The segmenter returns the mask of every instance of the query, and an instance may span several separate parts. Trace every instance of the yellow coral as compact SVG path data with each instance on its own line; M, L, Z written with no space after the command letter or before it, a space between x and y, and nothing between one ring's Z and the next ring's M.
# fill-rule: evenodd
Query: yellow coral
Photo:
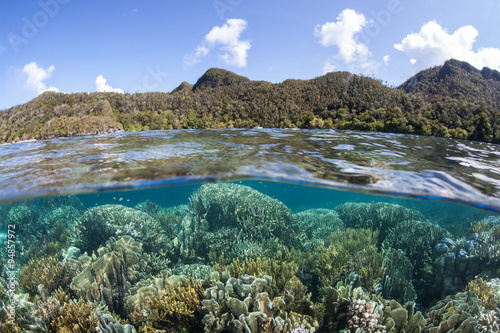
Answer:
M472 223L468 231L469 234L477 233L481 233L486 231L490 231L490 228L488 224L482 220L481 221L477 221Z
M131 321L137 324L141 324L141 332L162 332L161 328L170 328L174 322L183 325L189 325L189 318L201 310L201 301L203 297L203 293L204 289L201 280L196 280L189 278L185 283L181 282L173 284L169 284L164 292L164 296L159 299L159 295L155 295L139 306L130 316ZM158 331L153 330L153 325Z
M494 293L494 289L490 286L482 278L478 278L480 279L473 280L469 282L465 290L467 291L470 290L474 292L481 300L484 307L488 309L493 309L499 304L499 300L495 297Z
M59 317L55 321L56 332L67 333L71 333L75 332L86 333L96 332L96 328L99 324L99 320L95 314L95 307L93 303L87 302L81 299L77 302L72 300L64 304L61 308Z
M39 257L33 259L19 271L19 283L21 287L27 290L30 294L35 295L37 292L38 286L43 284L46 290L50 292L62 285L66 285L68 281L64 281L64 267L58 263L57 259L53 257Z
M280 259L266 259L256 258L258 259L247 258L242 262L238 259L234 259L230 266L231 276L239 278L243 275L250 275L258 277L262 277L264 275L270 275L273 279L273 283L279 290L283 290L287 282L291 280L295 275L298 269L297 263L284 261ZM281 253L276 256L281 258Z
M322 286L333 286L347 274L348 263L350 258L355 258L350 262L354 262L356 257L360 257L367 256L365 261L375 259L375 266L364 268L353 264L352 269L357 270L358 274L362 275L365 284L373 284L375 277L379 272L382 262L382 257L377 253L376 246L378 236L378 232L367 229L355 229L349 228L343 231L339 231L332 233L329 237L327 245L320 243L313 254L309 254L309 258L308 262L312 265L312 271L317 275ZM370 286L364 286L369 288Z

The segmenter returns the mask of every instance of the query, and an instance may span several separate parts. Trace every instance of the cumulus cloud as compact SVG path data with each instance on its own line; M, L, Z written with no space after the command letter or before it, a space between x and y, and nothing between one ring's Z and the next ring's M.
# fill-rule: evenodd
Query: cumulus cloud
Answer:
M356 34L360 33L369 22L362 13L358 13L351 9L344 9L336 19L336 22L328 22L322 25L317 25L315 28L315 34L319 39L319 43L325 47L334 46L338 47L338 54L335 56L346 63L351 63L357 61L365 61L371 53L366 45L361 42L357 39Z
M42 69L44 68L38 66L36 62L32 62L25 65L23 69L23 73L25 73L28 77L24 85L25 88L29 90L33 90L40 94L46 91L52 91L59 92L58 88L51 86L47 88L46 84L43 81L50 78L55 68L53 65L50 66L46 69Z
M500 49L491 47L487 48L482 48L476 51L473 50L473 45L479 32L473 26L469 25L461 27L451 34L434 21L430 21L422 26L419 32L407 35L400 43L393 45L396 49L403 52L410 58L410 62L417 67L418 70L441 64L448 59L453 58L467 62L480 69L485 66L495 69L500 69Z
M96 79L95 81L96 89L97 92L111 92L122 93L123 95L124 91L122 89L118 88L113 88L107 84L106 85L107 80L102 76L104 75L99 75Z
M388 55L384 55L383 57L383 61L386 66L389 65L390 60L390 56Z
M250 41L240 41L240 35L246 28L247 24L246 20L240 19L228 19L225 24L213 28L204 38L204 39L194 51L184 57L184 63L187 65L192 65L197 63L213 49L217 46L222 53L217 56L227 65L241 67L245 67L247 63L248 51L251 47Z

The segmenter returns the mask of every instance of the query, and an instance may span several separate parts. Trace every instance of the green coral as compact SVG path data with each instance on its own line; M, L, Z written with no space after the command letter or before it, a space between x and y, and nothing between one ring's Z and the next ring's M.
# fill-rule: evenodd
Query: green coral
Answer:
M261 244L263 255L274 253L282 246L301 247L301 235L296 218L284 204L247 186L229 183L204 184L195 192L190 197L187 216L182 220L182 229L173 242L178 250L178 254L185 259L200 256L207 256L210 250L218 254L223 252L232 257L237 257L246 252L252 252L257 243Z
M432 265L432 252L434 247L439 241L445 237L451 236L446 230L436 225L427 222L412 220L407 220L399 223L389 230L386 237L383 242L383 247L387 248L401 249L409 259L416 271L416 277L422 277L427 276Z
M372 203L352 203L350 202L339 205L335 209L339 215L340 219L344 222L346 227L351 228L368 228L374 230L379 230L380 241L384 240L389 230L399 224L400 222L410 220L425 220L424 216L419 212L399 205L380 202Z
M102 245L112 236L117 236L128 235L143 243L144 249L149 252L159 252L161 253L166 243L165 237L157 220L145 213L138 210L120 205L103 205L96 207L87 209L74 228L75 233L72 236L72 243L83 251L90 253Z
M389 250L384 251L382 269L380 281L378 283L378 289L384 299L393 299L404 304L405 303L411 301L415 301L416 297L416 293L412 281L413 266L402 250L389 249Z
M363 275L363 282L366 288L371 288L380 271L382 262L381 256L377 251L376 247L378 232L367 229L356 229L348 228L347 230L332 233L329 237L327 244L320 243L315 252L308 254L308 262L313 273L317 275L321 286L325 287L334 285L339 281L346 277L348 273L349 263L351 261L351 268L358 271L358 274ZM363 263L368 264L368 268L356 263L356 258L361 259Z
M303 246L307 249L313 249L330 234L335 231L341 230L345 229L343 221L339 217L338 213L335 210L319 208L317 209L311 209L297 213L296 216L299 222L300 228L308 238Z

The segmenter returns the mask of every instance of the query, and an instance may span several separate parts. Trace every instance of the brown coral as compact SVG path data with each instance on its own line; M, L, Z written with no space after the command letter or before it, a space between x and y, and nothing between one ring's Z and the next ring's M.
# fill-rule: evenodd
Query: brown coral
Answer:
M480 279L473 280L469 282L465 290L467 291L470 290L474 292L477 296L477 297L481 299L483 306L488 309L493 309L499 304L499 300L495 297L494 293L494 289L490 286L482 278L478 278Z
M19 285L26 290L32 295L36 294L39 286L43 285L45 289L49 292L56 290L60 285L65 286L70 282L65 280L64 267L53 257L38 257L29 261L29 263L22 268L19 273Z

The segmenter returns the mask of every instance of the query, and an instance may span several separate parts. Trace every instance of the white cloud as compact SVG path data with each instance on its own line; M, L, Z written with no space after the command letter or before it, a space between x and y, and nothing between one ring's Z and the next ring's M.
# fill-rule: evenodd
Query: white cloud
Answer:
M118 88L113 88L107 84L106 83L106 79L102 76L104 75L99 75L96 79L95 81L96 89L97 92L114 92L123 94L124 92L122 89Z
M23 73L25 73L28 77L24 85L25 89L33 90L40 94L46 91L52 91L59 92L58 88L51 86L48 88L42 81L51 78L52 74L55 69L56 68L52 65L46 69L39 67L36 62L32 62L25 65L23 69Z
M339 51L336 57L347 63L351 63L357 61L365 61L371 53L366 45L356 39L356 34L362 32L364 26L370 22L362 13L358 13L351 9L344 9L339 15L336 22L328 22L322 25L317 25L315 29L315 35L320 38L319 43L325 47L336 46Z
M390 60L390 56L388 55L384 55L383 57L383 61L386 66L389 65Z
M204 57L209 54L210 51L218 45L222 53L218 56L225 64L240 67L245 67L248 55L248 51L251 47L250 41L240 41L240 35L246 28L247 24L246 20L240 19L228 19L224 25L215 27L205 36L203 41L194 51L184 57L184 63L187 65L192 65L197 63Z
M421 30L417 33L409 34L398 44L393 45L396 49L403 52L410 58L410 62L416 66L418 70L442 64L448 59L453 58L467 62L480 69L485 66L495 69L500 69L500 49L491 47L479 49L478 51L473 51L473 45L479 32L473 26L469 25L461 27L451 34L434 21L430 21L422 26Z

